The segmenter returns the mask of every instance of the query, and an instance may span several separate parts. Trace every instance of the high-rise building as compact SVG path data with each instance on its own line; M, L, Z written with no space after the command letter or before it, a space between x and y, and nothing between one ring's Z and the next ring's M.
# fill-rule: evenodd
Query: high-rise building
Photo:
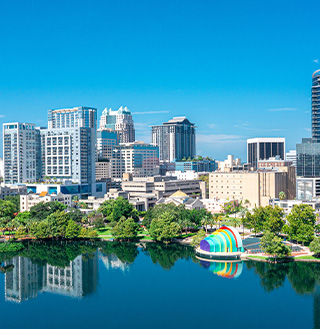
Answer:
M80 127L76 128L61 128L49 129L41 131L44 140L45 160L45 176L62 180L67 179L79 184L91 184L95 182L95 140L91 135L95 136L91 128Z
M88 107L73 107L75 108L48 110L48 129L40 130L42 150L42 160L45 164L45 168L42 172L44 176L53 177L59 180L71 180L76 183L81 184L88 184L89 192L90 195L91 184L95 183L96 132L97 124L97 109Z
M195 125L189 121L186 117L175 117L162 125L152 126L152 144L159 147L159 156L160 160L173 162L174 161L180 161L184 158L193 158L196 154L195 131Z
M39 174L40 170L36 165L40 166L36 158L40 156L40 151L38 148L40 141L39 142L40 135L35 126L35 124L29 123L14 122L12 123L5 123L3 126L3 150L4 172L4 183L11 184L29 182L35 182L40 179Z
M154 176L159 174L159 151L158 147L143 142L137 141L136 142L120 144L120 146L114 148L113 155L111 162L111 178L122 178L124 173L131 173L135 177L143 177Z
M312 101L311 105L312 109L312 138L313 138L315 142L320 142L320 70L318 70L313 73L312 78L312 86L311 90L312 96Z
M75 108L58 109L48 110L48 129L63 128L74 128L81 127L92 128L97 129L97 109L88 107L73 107Z
M114 147L118 146L120 141L120 135L118 131L105 128L103 129L98 129L97 134L97 156L98 160L101 159L110 159L112 156L113 151Z
M315 142L315 140L311 138L303 138L301 143L297 144L296 147L297 157L296 155L297 161L297 176L306 177L320 177L320 143Z
M312 120L312 138L303 138L301 143L296 145L297 176L304 177L320 177L320 70L318 70L313 73L312 78L312 86L311 90L312 98L311 104L312 110L311 116Z
M120 143L129 143L135 141L135 132L134 125L131 113L127 107L121 107L116 111L112 111L112 109L105 108L101 115L99 129L110 129L119 132L120 136Z
M247 161L253 168L257 169L258 165L258 161L263 160L267 160L270 158L276 157L280 160L285 160L285 138L254 138L247 140Z
M1 183L1 182L4 177L4 163L3 158L0 158L0 185Z

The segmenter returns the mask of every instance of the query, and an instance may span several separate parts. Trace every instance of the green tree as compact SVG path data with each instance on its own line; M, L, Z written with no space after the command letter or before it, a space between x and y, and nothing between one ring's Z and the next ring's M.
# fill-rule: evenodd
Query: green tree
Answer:
M212 223L210 218L209 216L206 216L201 220L201 224L205 227L205 233L207 233L207 229L208 225L212 225L210 224Z
M124 197L119 197L115 200L108 200L106 201L99 207L98 212L102 213L105 218L110 222L114 221L118 222L123 215L126 219L129 218L133 218L135 222L139 221L138 211L136 210L132 204L130 204L128 200L123 198Z
M61 238L65 237L66 233L66 229L69 221L70 219L69 215L63 211L56 211L56 212L48 216L47 221L47 222L49 226L48 231L50 236L57 238Z
M75 209L73 208L68 211L69 218L78 223L80 223L84 215L83 214L79 209Z
M313 252L316 257L319 257L320 255L320 237L316 237L310 244L310 251Z
M67 206L57 201L53 201L51 202L46 202L48 203L41 202L34 206L30 208L30 217L34 219L39 221L44 220L50 215L56 212L57 211L61 211L67 208Z
M284 225L284 221L283 219L284 213L282 209L280 207L276 206L274 207L270 206L266 206L265 208L264 206L264 214L265 212L264 219L265 221L263 226L264 230L269 231L275 234L279 234L281 232Z
M73 239L78 238L81 230L81 226L76 223L76 222L70 219L67 224L66 230L65 233L65 237L68 239Z
M16 195L14 196L6 196L5 195L4 200L7 201L11 202L14 206L14 213L18 213L20 210L20 195Z
M15 238L19 239L25 237L27 234L26 229L24 227L20 227L16 230L15 234Z
M265 223L267 220L269 211L266 211L265 207L259 206L261 207L255 208L254 208L252 213L247 212L247 218L246 220L250 228L251 229L252 229L255 234L262 231Z
M286 195L282 190L279 194L279 199L281 200L285 200L286 199Z
M201 241L206 237L206 233L203 229L199 230L195 236L193 237L191 245L194 247L198 247L199 246Z
M165 212L158 218L153 219L150 226L149 232L151 237L156 239L158 241L165 241L166 243L174 237L178 235L180 231L180 229L179 225L175 222L173 217L171 213Z
M16 207L14 203L10 201L2 200L0 198L0 217L8 217L13 218L16 211Z
M130 218L126 219L123 215L119 221L112 231L112 235L117 239L124 240L132 240L136 238L138 233L139 225L132 219L134 218Z
M26 226L28 221L30 220L30 212L26 211L24 212L18 213L16 217L15 216L15 220L19 222L22 226Z
M78 205L80 208L84 209L88 209L89 208L87 204L88 203L83 202L79 202Z
M160 204L155 206L148 209L142 222L143 226L144 225L148 230L153 219L156 219L160 217L163 213L167 212L171 213L173 217L175 222L180 223L188 211L188 210L185 209L184 205L181 205L177 206L173 203L170 203L166 204Z
M303 204L299 205L295 205L288 216L286 217L288 224L284 226L283 232L287 233L289 239L298 241L303 243L307 243L311 242L314 238L315 225L316 221L316 217L312 208L312 207Z
M49 223L46 221L42 221L35 224L32 229L32 234L38 239L44 239L48 238L50 234L50 230Z
M99 229L97 230L104 228L105 226L105 222L104 224L103 218L99 217L95 219L94 219L92 223L94 225L95 229Z
M274 259L281 258L288 256L291 252L289 247L285 245L280 237L274 235L274 233L270 232L266 232L262 238L261 239L261 249L267 254L271 255Z

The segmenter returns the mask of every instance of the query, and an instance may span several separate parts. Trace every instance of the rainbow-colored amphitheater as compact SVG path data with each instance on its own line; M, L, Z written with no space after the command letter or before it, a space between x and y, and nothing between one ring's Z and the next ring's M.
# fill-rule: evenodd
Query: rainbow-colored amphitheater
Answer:
M207 252L218 253L227 253L242 252L243 250L242 240L238 231L234 228L227 226L223 226L212 234L204 239L200 243L200 250Z

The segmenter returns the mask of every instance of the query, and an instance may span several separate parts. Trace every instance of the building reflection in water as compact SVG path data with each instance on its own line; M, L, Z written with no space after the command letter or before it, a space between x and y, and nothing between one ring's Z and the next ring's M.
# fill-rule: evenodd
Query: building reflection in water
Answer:
M112 269L120 269L122 272L129 271L130 265L127 263L120 260L117 256L113 254L105 255L101 254L103 255L100 255L100 258L105 266L107 270Z
M15 257L11 260L6 262L5 265L14 265L13 270L5 274L5 298L9 301L20 302L37 297L38 293L43 292L65 295L72 297L80 298L96 291L98 278L98 250L90 255L83 255L77 256L66 268L61 268L47 264L43 266L33 263L30 259L19 256Z
M200 264L203 268L207 269L211 272L220 276L227 278L236 278L240 276L242 272L243 266L243 262L217 262L202 260L200 260Z

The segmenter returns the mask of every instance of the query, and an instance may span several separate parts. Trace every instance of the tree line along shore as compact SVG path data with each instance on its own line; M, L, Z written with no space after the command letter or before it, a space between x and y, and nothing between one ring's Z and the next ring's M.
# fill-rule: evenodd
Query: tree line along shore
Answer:
M320 254L320 238L316 236L320 231L320 226L316 222L316 217L312 208L306 205L295 205L289 215L285 216L283 210L276 206L257 207L250 211L241 204L233 207L227 206L223 213L213 214L204 209L187 210L182 204L177 206L173 203L157 205L145 212L139 212L125 199L121 197L114 200L107 200L95 211L85 215L79 208L84 205L78 204L78 208L69 208L58 202L40 203L32 207L29 211L19 212L19 196L0 199L0 229L2 236L14 244L0 244L0 252L4 252L9 249L23 248L17 242L25 239L42 240L59 240L104 239L122 241L152 241L168 243L188 238L193 246L197 246L203 238L222 225L235 226L245 237L245 230L253 234L262 234L261 247L265 253L276 258L286 257L290 255L290 248L283 243L284 238L309 247L317 258ZM230 217L235 212L238 216Z

